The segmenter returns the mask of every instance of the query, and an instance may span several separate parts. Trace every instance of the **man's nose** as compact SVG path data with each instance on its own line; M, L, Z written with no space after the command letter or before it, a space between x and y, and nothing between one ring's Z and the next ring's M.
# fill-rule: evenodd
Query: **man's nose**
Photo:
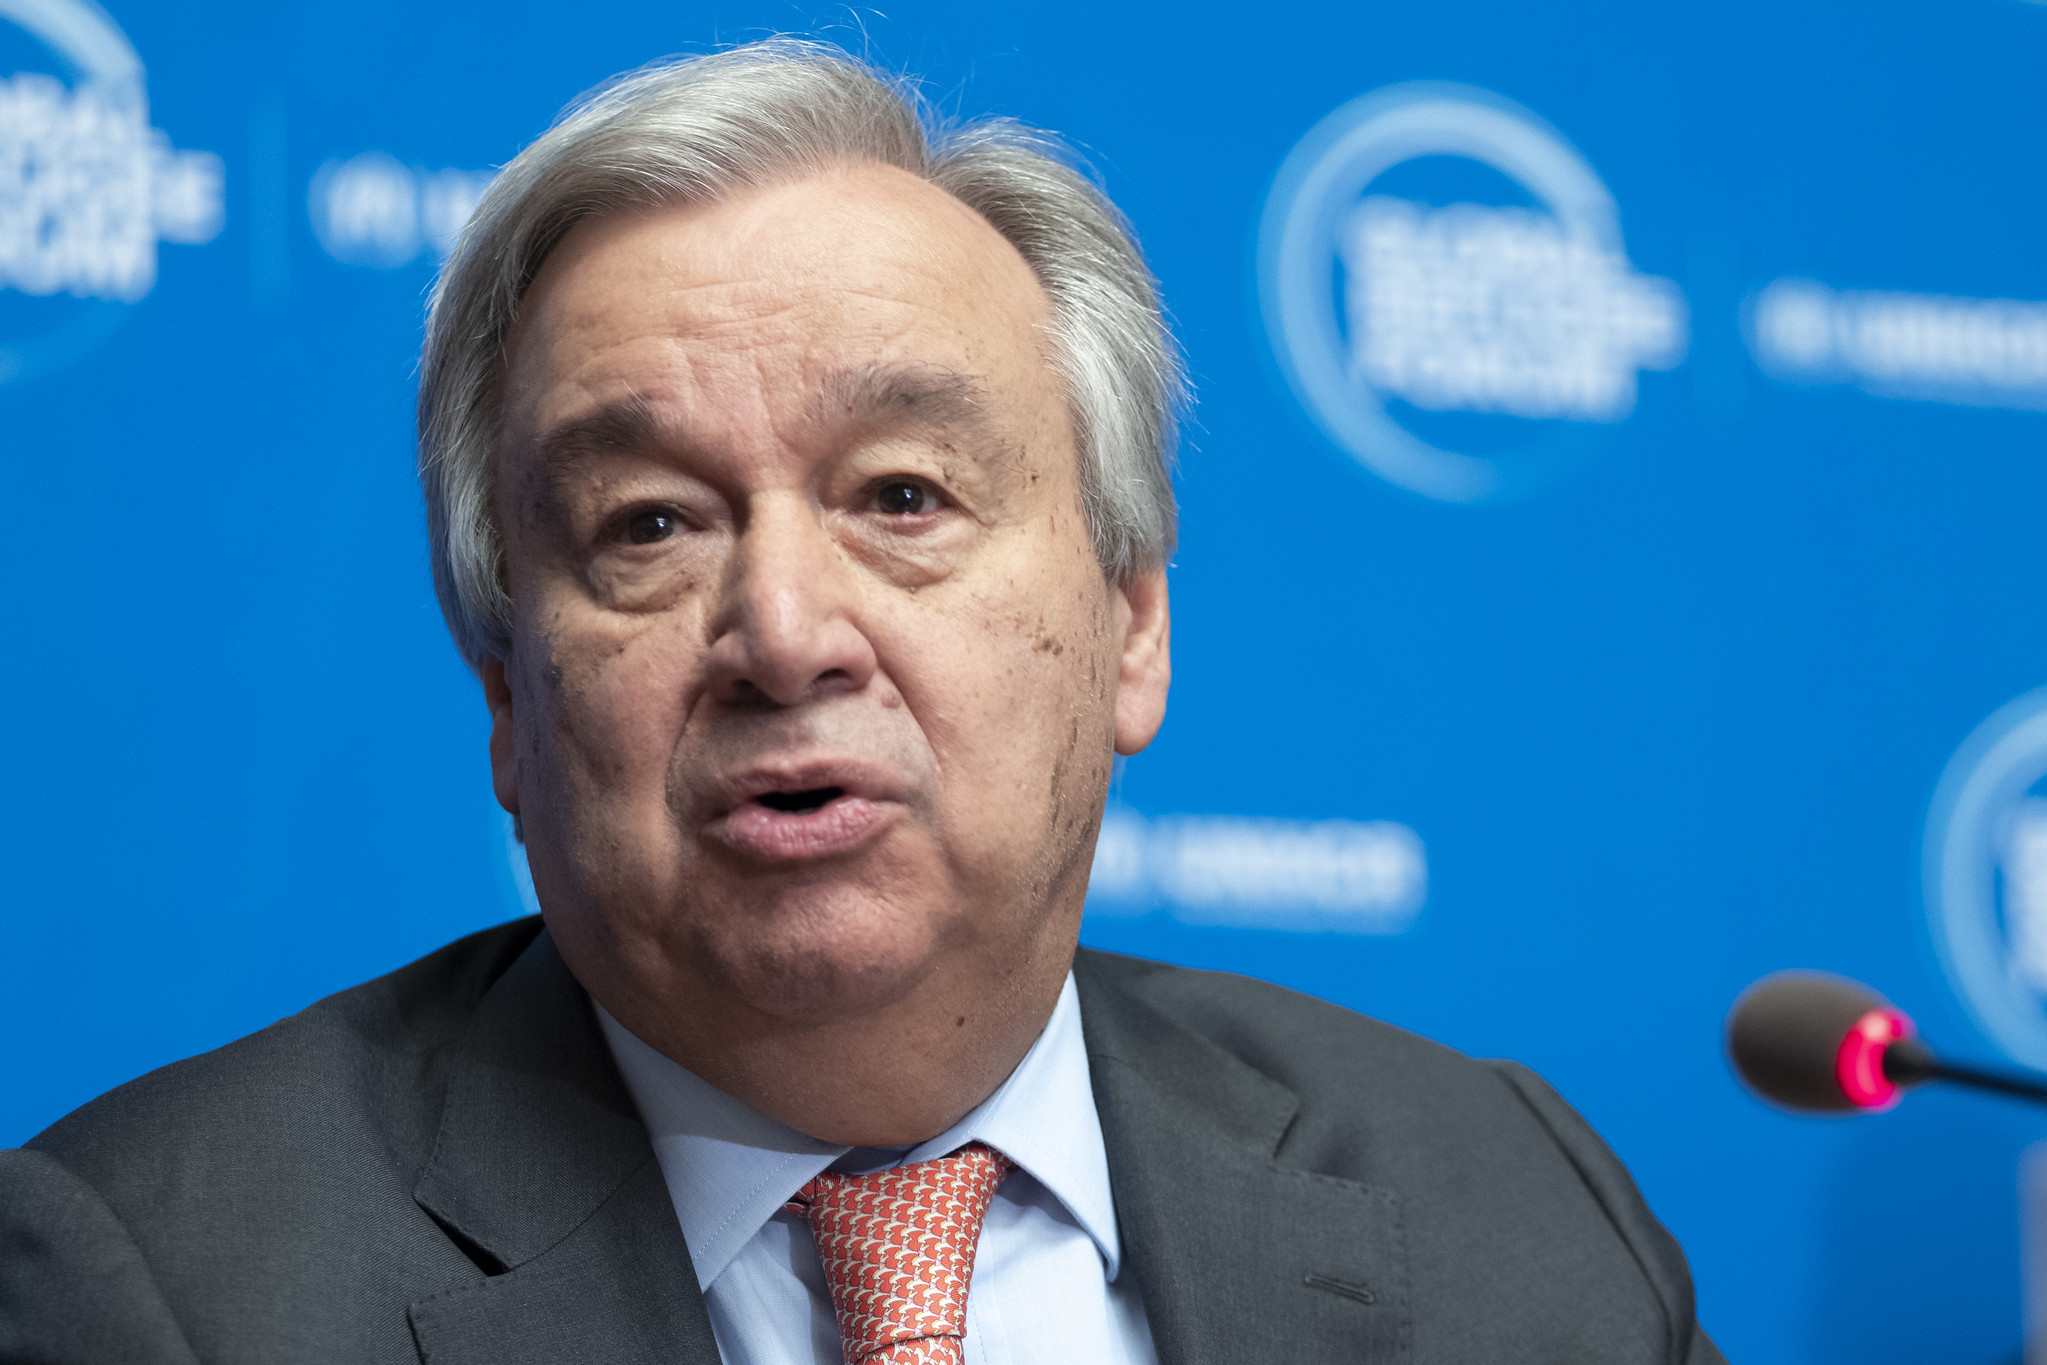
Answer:
M754 508L728 562L717 612L713 620L707 680L713 696L726 704L794 706L832 693L857 691L866 686L878 666L872 646L856 619L856 567L845 557L808 500L793 497L762 499Z

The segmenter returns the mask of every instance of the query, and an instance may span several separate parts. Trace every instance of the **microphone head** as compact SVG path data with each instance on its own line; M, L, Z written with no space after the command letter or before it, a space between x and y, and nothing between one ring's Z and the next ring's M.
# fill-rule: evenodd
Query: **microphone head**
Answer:
M1806 1112L1856 1112L1887 1108L1899 1098L1899 1086L1885 1074L1883 1062L1890 1045L1913 1034L1912 1022L1867 986L1831 973L1793 970L1775 973L1752 984L1738 998L1728 1016L1726 1046L1737 1072L1756 1094L1781 1106Z

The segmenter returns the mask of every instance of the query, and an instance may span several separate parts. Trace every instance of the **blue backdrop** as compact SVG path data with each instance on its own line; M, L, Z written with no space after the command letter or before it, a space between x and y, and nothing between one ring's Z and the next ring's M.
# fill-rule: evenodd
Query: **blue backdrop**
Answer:
M926 76L945 108L1017 114L1082 144L1152 253L1201 394L1183 454L1174 705L1161 740L1120 774L1086 937L1098 945L1265 976L1546 1074L1608 1137L1692 1255L1704 1319L1739 1362L2012 1362L2021 1342L2018 1158L2047 1120L1999 1101L1925 1092L1889 1115L1834 1122L1784 1116L1747 1097L1720 1060L1719 1027L1740 986L1777 966L1824 966L1872 980L1956 1056L2047 1065L2047 702L2047 304L2047 6L2016 0L1726 0L1712 7L1496 0L1226 7L902 0L885 15L757 0L591 6L369 1L288 11L232 0L0 0L0 607L5 614L0 812L0 1141L17 1141L122 1079L229 1039L521 909L521 885L487 781L484 708L443 633L427 578L409 418L425 288L481 184L581 88L658 55L782 31L820 32Z

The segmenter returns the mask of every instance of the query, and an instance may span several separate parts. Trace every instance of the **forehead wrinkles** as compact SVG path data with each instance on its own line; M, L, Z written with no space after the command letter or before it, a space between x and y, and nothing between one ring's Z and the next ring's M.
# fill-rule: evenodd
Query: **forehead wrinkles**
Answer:
M787 415L827 439L848 429L879 428L990 437L1000 435L990 411L987 380L934 362L871 362L829 369L803 393L788 395ZM583 478L589 461L608 454L652 453L664 449L714 448L726 444L728 433L702 429L684 412L634 393L555 424L538 434L535 444L537 478L557 496L572 479ZM772 409L783 406L765 383L756 397Z
M928 220L935 207L960 220L912 247L886 222L848 224L843 204L818 215L815 185L793 206L784 185L749 196L757 213L719 223L720 206L683 213L669 233L653 235L662 213L579 229L536 283L537 304L514 329L512 368L518 377L505 434L529 448L563 416L600 400L621 410L582 435L581 450L620 449L674 434L721 446L743 427L784 446L809 443L849 420L929 430L988 429L993 407L1020 438L1047 417L1065 427L1067 398L1049 353L1043 290L1013 248L947 196L929 204L888 206ZM851 225L875 252L820 250ZM847 364L864 351L871 357L923 353L923 362ZM825 230L822 237L800 229L805 220Z
M539 437L562 421L564 409L580 411L596 400L615 406L626 392L639 399L636 420L643 435L653 409L728 421L806 422L891 418L926 426L983 420L987 382L953 368L959 341L943 336L950 318L935 300L874 297L861 291L814 288L791 294L753 280L730 286L658 283L639 293L601 288L549 300L515 339L506 409L508 430ZM932 352L938 357L891 360L889 354Z

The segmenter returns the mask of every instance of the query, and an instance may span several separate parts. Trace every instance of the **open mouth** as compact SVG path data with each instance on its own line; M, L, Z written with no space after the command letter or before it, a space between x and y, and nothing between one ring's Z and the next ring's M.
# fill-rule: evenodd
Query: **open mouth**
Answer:
M798 861L845 854L866 843L890 822L896 803L875 797L857 780L826 785L778 786L751 793L711 824L713 837L741 855L772 862ZM794 776L796 782L828 775L817 773Z
M775 811L790 814L808 814L816 811L845 794L844 788L835 785L791 791L771 791L762 793L753 799L761 805Z

